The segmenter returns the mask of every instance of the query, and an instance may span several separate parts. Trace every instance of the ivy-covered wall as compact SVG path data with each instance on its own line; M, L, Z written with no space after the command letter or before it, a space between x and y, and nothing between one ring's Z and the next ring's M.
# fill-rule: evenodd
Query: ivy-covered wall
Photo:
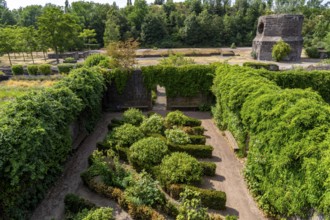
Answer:
M249 140L249 148L245 174L251 191L267 214L285 218L295 216L307 217L312 209L326 216L330 216L330 174L329 170L330 164L330 108L320 95L311 90L293 89L283 89L265 77L260 76L260 71L237 66L221 65L217 70L212 90L216 97L217 102L214 111L215 120L221 129L230 129L238 140L243 152L247 140Z
M101 113L101 101L105 87L105 81L103 75L95 69L91 69L81 68L73 71L54 86L51 88L36 92L32 92L10 103L2 113L0 120L0 210L1 216L5 219L27 219L30 211L35 207L61 172L63 164L67 158L72 146L71 135L69 131L69 126L73 121L77 120L78 116L84 116L81 120L85 120L86 130L91 131L96 123Z

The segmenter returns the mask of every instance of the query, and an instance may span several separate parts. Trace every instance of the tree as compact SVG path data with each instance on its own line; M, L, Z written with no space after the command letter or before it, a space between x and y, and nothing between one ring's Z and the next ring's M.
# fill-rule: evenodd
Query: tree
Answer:
M117 25L112 19L108 19L110 20L107 20L104 34L104 44L107 45L112 42L114 42L119 41L121 36L120 35L120 29L119 25Z
M0 54L6 53L8 56L8 60L9 58L10 65L12 65L12 63L11 59L10 54L14 49L15 42L15 38L14 33L12 28L7 27L5 28L0 28Z
M83 29L83 30L79 35L79 37L83 39L85 46L89 46L90 48L90 44L97 42L96 41L94 37L96 36L95 30L87 29Z
M129 40L117 42L113 42L108 45L107 50L107 54L112 57L116 64L116 66L119 66L123 68L128 69L132 68L136 62L135 58L136 50L138 47L138 42L132 39L129 39Z
M150 45L151 45L156 42L160 42L162 39L166 37L167 33L166 27L164 21L164 19L158 15L150 13L145 17L145 19L142 25L141 32L141 39L145 44Z
M39 33L45 40L48 46L51 47L55 51L57 63L59 63L58 54L60 50L64 50L68 48L69 44L69 39L73 40L78 38L78 33L79 27L77 24L74 16L70 14L65 14L62 10L57 7L46 7L42 15L38 19L38 23Z
M19 17L18 24L21 26L29 27L30 26L34 26L36 29L37 25L37 18L41 15L43 10L42 6L38 5L31 5L21 9L19 12Z

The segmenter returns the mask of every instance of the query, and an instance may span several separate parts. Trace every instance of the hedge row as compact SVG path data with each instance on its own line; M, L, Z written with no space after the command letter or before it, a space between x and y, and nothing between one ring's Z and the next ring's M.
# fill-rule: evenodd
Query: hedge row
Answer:
M10 103L2 113L0 120L0 186L1 190L0 197L0 211L4 218L23 219L27 218L28 212L32 210L43 197L49 187L56 179L61 172L63 163L71 150L71 136L69 130L70 123L77 119L78 116L84 116L87 128L91 130L100 114L102 94L104 90L104 80L102 75L90 69L80 69L74 71L69 75L61 80L51 88L27 94Z
M178 200L180 197L180 193L182 192L187 188L200 193L201 201L203 206L216 210L225 210L226 208L226 196L225 192L213 190L211 189L204 189L196 187L189 185L177 184L173 184L166 188L166 190L170 196Z
M197 158L212 158L212 152L214 148L212 146L208 145L196 145L192 144L184 145L177 145L169 144L168 147L171 152L185 152L188 154Z
M216 175L216 164L212 162L201 162L200 161L201 167L202 165L203 175L212 177Z
M320 95L310 90L292 89L282 89L273 82L260 75L260 71L236 66L223 65L218 68L216 77L214 81L213 91L217 99L217 103L214 109L214 116L217 123L222 129L229 129L237 139L242 149L248 143L249 150L245 173L251 191L256 197L260 205L267 213L284 217L288 217L296 215L306 217L310 210L316 210L326 216L330 216L330 175L329 171L330 163L330 108Z
M166 95L169 97L176 97L180 96L187 97L191 97L201 93L205 94L209 94L209 89L212 85L214 74L216 67L212 65L189 65L176 67L172 66L163 66L159 65L155 66L142 67L142 73L144 77L144 82L147 87L151 90L157 85L164 86L166 89Z

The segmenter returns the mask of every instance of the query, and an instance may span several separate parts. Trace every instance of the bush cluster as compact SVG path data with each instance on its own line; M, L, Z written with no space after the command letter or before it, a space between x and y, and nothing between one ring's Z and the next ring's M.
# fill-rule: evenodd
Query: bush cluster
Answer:
M28 65L27 68L28 74L31 75L37 75L38 73L38 65Z
M38 74L43 75L50 75L52 74L51 65L49 64L42 64L38 65Z
M246 67L250 67L255 69L259 69L274 70L272 71L276 70L279 70L279 66L275 64L268 63L254 62L246 62L242 64L244 65L242 66Z
M222 65L218 69L214 83L213 90L217 98L217 104L214 110L215 119L222 129L230 129L239 142L241 147L248 143L249 151L245 174L251 190L258 200L260 205L266 212L287 217L294 215L306 217L307 211L313 209L325 215L330 215L329 184L325 184L329 179L328 170L330 158L329 154L330 150L330 110L328 105L321 96L311 90L291 89L282 89L274 83L264 77L260 76L259 71L235 66Z
M164 122L165 122L163 117L161 115L157 114L154 114L152 115L143 121L140 127L142 131L146 134L163 134L163 133L165 129Z
M159 167L157 179L158 177L160 181L163 185L166 185L176 183L180 183L189 184L199 182L201 181L202 172L202 168L200 164L197 159L185 153L180 152L176 152L164 157Z
M69 63L65 63L67 64L58 64L57 66L59 73L62 73L67 74L72 70L75 68L75 64Z
M22 65L12 65L11 70L12 70L12 74L15 75L23 75L24 73L24 69Z
M140 125L143 121L145 118L141 110L133 108L131 108L127 110L123 113L123 119L124 123L131 124L135 126L140 126Z
M149 137L140 140L136 142L130 147L129 156L129 161L133 166L135 168L139 171L143 170L144 169L148 171L149 171L155 166L161 163L161 162L163 158L168 152L168 148L165 142L162 140L158 138L153 137Z
M274 45L272 49L272 57L275 61L279 61L283 60L286 56L288 56L291 51L291 48L289 44L281 40Z
M201 121L197 119L192 118L185 115L180 111L176 110L178 111L173 111L167 114L165 118L165 125L167 128L171 128L174 126L190 126L192 127L201 125Z
M167 140L168 144L179 145L183 145L191 143L191 141L189 135L182 130L177 128L173 128L175 129L167 129L165 132L165 133Z
M171 152L184 152L188 154L197 158L212 158L212 152L214 148L212 146L208 145L195 145L191 144L185 145L175 145L169 144L168 147Z
M4 211L3 216L18 219L25 219L28 211L32 210L52 183L56 180L56 178L62 169L62 165L71 150L71 137L68 127L83 112L88 108L92 112L96 111L101 104L102 94L104 89L103 84L103 77L97 72L93 72L90 70L84 69L75 72L64 78L52 88L30 93L21 97L7 105L0 118L0 171L1 175L0 182L1 189L0 200L0 209ZM88 114L86 119L89 119Z
M131 145L144 137L144 135L141 130L137 127L133 125L129 124L124 124L120 126L113 129L113 130L108 137L107 140L110 145L111 146L130 147Z

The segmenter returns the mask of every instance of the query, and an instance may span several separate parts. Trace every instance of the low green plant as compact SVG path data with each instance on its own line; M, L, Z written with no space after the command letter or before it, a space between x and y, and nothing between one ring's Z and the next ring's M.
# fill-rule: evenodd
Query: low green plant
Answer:
M187 58L183 56L185 55L178 53L174 54L170 54L168 58L164 58L161 60L160 61L160 65L178 66L181 66L190 64L194 64L196 62L191 58Z
M99 54L92 54L90 55L85 59L84 64L85 67L89 67L98 66L101 62L103 63L104 61L102 60L109 60L109 57L105 55Z
M282 60L287 56L288 56L291 51L291 49L290 45L282 40L280 40L273 46L272 51L272 58L277 62Z
M238 220L238 217L236 216L231 215L227 215L225 218L225 220Z
M38 74L45 75L51 75L52 71L51 69L51 65L49 64L40 64L38 67Z
M68 74L73 68L74 70L75 64L69 63L65 63L67 64L59 64L57 65L59 73L61 73Z
M144 137L144 135L141 130L137 127L131 124L125 124L123 125L122 125L113 129L113 130L107 138L107 141L110 145L111 146L130 147L131 145Z
M113 209L108 207L102 207L94 210L89 211L87 215L81 220L115 220L115 218L113 216Z
M153 134L157 133L158 134L163 134L163 133L165 129L164 123L164 119L161 115L157 114L154 114L144 120L141 125L140 127L142 131L146 134Z
M64 59L63 62L64 63L76 63L77 62L75 58L71 57L68 57Z
M176 152L164 157L159 167L158 172L158 176L157 176L162 184L165 185L176 183L180 183L189 184L197 182L200 182L202 174L202 168L200 164L197 159L185 153L180 152Z
M134 108L130 108L124 112L122 118L123 116L123 121L126 123L131 124L135 126L140 126L140 125L143 121L145 118L141 110Z
M307 47L305 50L306 55L310 58L320 58L320 54L317 47L313 47L313 46L311 47Z
M171 152L184 152L188 154L197 158L212 158L212 155L213 147L209 145L195 145L191 144L185 145L177 145L169 144L168 147Z
M153 137L149 137L140 140L136 142L130 147L129 156L129 161L133 166L135 168L139 171L143 169L149 171L155 166L161 163L161 162L163 158L168 152L168 148L165 142L162 140L158 138Z
M158 187L158 182L153 180L151 176L147 173L146 172L142 172L137 178L132 186L126 189L125 191L125 195L128 201L136 205L145 205L149 206L154 207L158 205L164 205L165 203L165 197L164 195Z
M12 70L12 74L15 75L23 75L24 74L24 70L22 65L12 65L11 70Z
M174 126L199 126L201 125L201 121L197 119L192 118L185 115L180 111L178 110L168 113L167 116L165 118L165 125L167 128L171 128Z
M28 65L27 68L28 74L31 75L37 75L38 73L38 65Z
M177 128L173 128L175 129L167 129L165 132L166 137L169 144L179 145L183 145L191 143L191 141L189 135L182 130Z
M209 218L207 210L207 208L204 208L201 202L200 195L201 194L197 192L186 188L184 192L180 193L181 201L179 209L179 213L177 217L176 216L176 220L208 220Z

